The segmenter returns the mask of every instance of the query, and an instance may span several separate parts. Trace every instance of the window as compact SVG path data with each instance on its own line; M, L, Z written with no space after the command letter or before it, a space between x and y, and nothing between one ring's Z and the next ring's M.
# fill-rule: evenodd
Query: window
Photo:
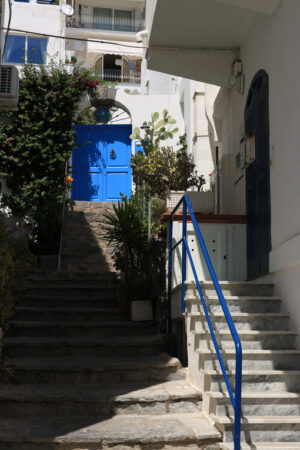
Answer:
M5 62L21 64L25 62L36 64L46 64L47 39L43 38L36 38L24 36L16 35L9 35L7 39L7 43L5 51L4 60Z
M132 17L133 13L129 10L120 10L108 8L102 8L95 7L93 10L94 28L104 29L109 30L128 31L132 31Z

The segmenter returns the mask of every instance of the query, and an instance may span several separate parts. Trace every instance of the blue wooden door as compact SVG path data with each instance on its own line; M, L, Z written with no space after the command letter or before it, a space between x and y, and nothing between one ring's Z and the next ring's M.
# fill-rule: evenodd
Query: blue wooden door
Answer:
M131 133L131 125L78 125L74 127L76 134L76 142L77 146L73 153L72 163L74 182L73 181L72 200L100 201L118 201L121 197L121 193L130 197L131 190L131 171L130 167L131 147L131 141L129 137Z

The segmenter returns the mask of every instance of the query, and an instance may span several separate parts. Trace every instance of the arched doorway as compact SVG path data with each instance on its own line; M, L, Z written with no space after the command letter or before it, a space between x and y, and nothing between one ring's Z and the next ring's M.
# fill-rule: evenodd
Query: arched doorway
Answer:
M130 163L132 144L130 137L132 130L131 123L119 124L113 122L108 124L98 123L97 114L95 114L96 121L88 125L75 125L74 128L76 135L76 146L72 156L72 171L74 180L73 184L72 195L72 200L91 201L116 201L120 200L122 194L130 197L132 181ZM123 106L110 99L92 99L91 104L96 113L107 107L108 112L113 105L118 109ZM127 109L125 111L129 122L132 122Z
M269 138L269 81L267 73L261 69L255 76L252 82L248 93L244 116L245 120L245 133L255 139L255 160L246 170L246 197L247 219L247 257L248 279L253 279L268 273L269 271L269 253L271 249L271 215L270 192L270 161Z

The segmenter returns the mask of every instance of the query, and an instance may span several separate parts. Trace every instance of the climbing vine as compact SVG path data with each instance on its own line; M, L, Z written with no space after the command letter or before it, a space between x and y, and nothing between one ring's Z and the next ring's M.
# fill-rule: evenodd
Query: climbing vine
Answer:
M36 250L40 253L55 253L59 242L60 224L60 215L65 179L65 164L69 159L74 147L74 133L72 127L80 97L86 90L93 89L99 84L99 80L89 71L75 64L71 72L63 65L52 62L48 67L25 64L22 73L20 84L18 111L6 113L6 123L0 123L0 175L5 176L11 192L2 196L2 205L9 207L13 215L23 218L30 218L32 225L32 235Z

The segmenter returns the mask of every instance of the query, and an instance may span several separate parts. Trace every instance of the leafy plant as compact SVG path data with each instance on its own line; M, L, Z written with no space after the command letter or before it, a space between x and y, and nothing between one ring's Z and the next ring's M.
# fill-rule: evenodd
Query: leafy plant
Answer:
M103 213L104 218L102 223L103 237L108 243L114 247L113 257L116 269L124 273L124 282L122 286L126 295L127 301L152 298L156 296L158 291L164 283L156 282L161 273L161 268L164 273L164 252L162 249L162 243L153 238L148 239L147 232L147 226L142 216L139 202L123 197L123 201L113 206L113 212L107 211Z
M33 226L32 235L37 253L56 253L59 243L61 206L65 180L65 162L68 161L74 148L74 139L73 124L80 97L84 91L95 88L99 84L99 80L89 71L76 64L70 74L64 65L51 62L49 67L40 66L29 64L24 65L20 87L18 111L6 113L9 124L0 123L0 174L6 178L11 192L2 196L2 206L8 206L14 215L21 218L31 217Z
M131 165L133 174L133 178L136 184L140 186L145 182L147 193L153 196L157 196L163 200L170 190L186 190L190 185L190 179L194 166L191 160L191 155L188 155L186 149L186 141L185 136L182 136L178 143L181 147L175 152L171 147L159 147L149 152L147 156L141 152L139 152L131 158Z
M176 120L171 117L166 109L164 109L162 115L162 119L159 120L159 113L157 112L153 113L150 120L147 125L143 130L143 137L141 134L141 129L137 127L134 128L131 138L132 139L140 140L146 156L151 152L156 149L158 149L160 145L160 141L165 140L171 138L171 140L178 131L178 128L170 129L170 126L176 123Z

